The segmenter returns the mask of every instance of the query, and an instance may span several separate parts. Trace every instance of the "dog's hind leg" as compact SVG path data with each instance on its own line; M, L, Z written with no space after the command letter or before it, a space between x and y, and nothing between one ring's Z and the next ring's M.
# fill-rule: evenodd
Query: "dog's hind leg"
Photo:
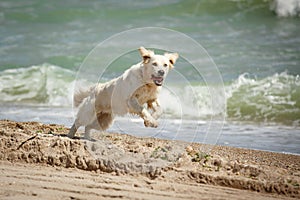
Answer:
M105 113L102 112L98 113L97 114L97 122L100 127L100 129L104 131L104 130L108 129L110 125L111 125L113 121L113 117L112 113L107 113L109 112Z
M85 129L84 138L88 140L92 140L91 139L90 133L92 129L104 131L105 130L112 124L113 118L112 114L110 113L98 113L97 115L97 119L96 119L91 123L85 126Z
M85 126L84 138L88 140L91 140L90 133L92 129L94 129L99 130L100 128L100 127L97 120L95 119L92 123Z
M88 140L91 140L90 133L92 129L89 125L85 127L85 129L84 138Z
M75 134L76 133L78 128L77 127L75 123L74 123L70 129L70 130L67 136L70 138L74 138Z

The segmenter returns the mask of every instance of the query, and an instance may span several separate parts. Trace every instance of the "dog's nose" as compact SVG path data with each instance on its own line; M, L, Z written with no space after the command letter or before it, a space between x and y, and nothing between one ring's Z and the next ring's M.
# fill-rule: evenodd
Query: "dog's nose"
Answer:
M162 76L165 74L164 70L159 70L158 73L161 77Z

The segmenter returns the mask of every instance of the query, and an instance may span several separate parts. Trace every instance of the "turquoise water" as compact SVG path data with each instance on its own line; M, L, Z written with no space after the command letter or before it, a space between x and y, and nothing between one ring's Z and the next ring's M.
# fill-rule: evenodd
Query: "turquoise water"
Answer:
M226 118L229 128L223 130L222 137L233 134L232 139L248 124L261 135L245 131L258 140L265 141L278 136L278 140L274 140L272 149L265 146L254 146L241 138L226 142L237 146L299 153L300 102L300 4L298 0L289 1L279 0L215 0L181 1L177 0L157 1L136 1L132 0L116 1L103 1L93 0L89 1L69 0L60 1L16 0L1 0L0 6L0 117L21 120L34 119L49 123L59 123L51 113L51 109L62 109L61 123L69 125L73 115L69 114L76 73L84 59L95 46L109 37L120 32L139 27L160 27L182 32L202 45L217 65L225 84ZM191 82L190 86L176 83L171 74L161 95L161 102L165 110L165 118L175 120L182 117L187 120L195 121L199 120L206 121L218 113L212 112L210 98L204 81L196 79L190 64L181 58L175 68ZM104 77L108 79L116 76L139 59L135 51L123 56L109 67ZM277 136L259 138L270 132L269 127L273 127L271 133ZM288 127L283 131L275 132L278 127ZM184 125L186 133L191 129ZM284 136L279 138L280 132L284 132ZM280 147L274 144L284 142ZM179 138L187 140L188 136ZM16 111L21 107L23 112ZM286 135L291 139L286 141ZM189 49L182 49L185 53ZM170 134L173 129L168 129Z
M242 0L238 1L224 0L217 0L183 1L173 0L149 2L128 0L120 1L80 1L66 0L62 1L6 0L0 2L0 53L1 57L0 64L0 70L15 67L27 67L47 62L61 67L76 70L84 58L96 44L115 34L132 28L153 26L158 27L168 28L185 33L205 47L218 66L225 80L231 80L246 72L259 78L268 76L285 71L297 76L300 72L299 64L300 60L300 21L298 17L280 17L270 8L273 1L257 0Z

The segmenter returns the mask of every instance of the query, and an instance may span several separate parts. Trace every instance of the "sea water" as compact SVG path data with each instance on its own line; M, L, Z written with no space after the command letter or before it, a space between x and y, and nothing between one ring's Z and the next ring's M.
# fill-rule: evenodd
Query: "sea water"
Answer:
M225 145L300 154L300 2L296 0L253 0L249 1L213 0L185 1L173 0L152 2L148 1L63 1L5 0L0 2L0 118L21 121L38 121L46 123L56 123L71 126L76 112L72 107L72 97L77 79L77 73L85 58L96 45L113 35L130 29L151 26L171 29L186 34L204 47L218 68L224 83L226 108L219 113L214 110L207 84L196 76L190 63L183 58L179 59L164 85L159 97L165 112L160 121L159 129L145 128L141 119L131 116L117 117L114 124L108 131L143 136ZM108 67L103 79L108 80L119 75L127 68L140 61L136 50L122 56ZM124 41L124 44L116 44L108 49L108 53L119 46L133 41ZM176 78L176 74L180 74L186 78L189 84ZM213 118L222 114L224 120L211 122ZM213 126L218 126L221 131L211 131ZM96 72L90 72L91 77ZM187 52L188 48L181 50Z

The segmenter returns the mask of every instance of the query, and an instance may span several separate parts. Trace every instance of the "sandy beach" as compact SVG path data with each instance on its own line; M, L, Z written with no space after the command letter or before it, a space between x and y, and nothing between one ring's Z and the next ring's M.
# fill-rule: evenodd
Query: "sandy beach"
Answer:
M80 138L70 139L64 136L69 130L64 126L52 124L48 125L35 122L15 122L1 119L0 124L0 156L1 182L0 199L295 199L300 198L300 155L295 155L220 146L213 146L152 138L140 138L118 133L94 133L92 142Z

